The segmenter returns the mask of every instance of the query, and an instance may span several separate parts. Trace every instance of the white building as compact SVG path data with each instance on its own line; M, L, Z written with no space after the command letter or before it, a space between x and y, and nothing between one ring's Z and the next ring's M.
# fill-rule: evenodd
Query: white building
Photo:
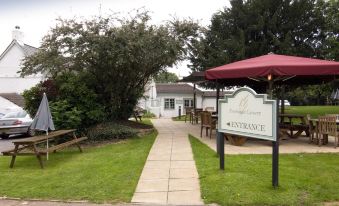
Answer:
M16 26L12 33L13 40L5 50L0 56L0 93L17 93L21 94L24 90L29 89L39 83L43 78L42 74L28 76L22 79L18 73L21 69L22 65L22 60L26 57L31 55L35 53L38 49L32 46L28 45L23 42L24 34L20 31L20 27Z
M185 107L194 107L194 89L191 85L184 83L156 83L152 82L146 87L145 98L139 101L139 106L153 113L158 117L163 117L167 118L179 116L179 111L183 116L185 113ZM203 91L199 89L196 89L196 108L201 108L204 110L208 109L211 110L216 110L216 91ZM225 92L221 92L220 95L221 99L224 96Z

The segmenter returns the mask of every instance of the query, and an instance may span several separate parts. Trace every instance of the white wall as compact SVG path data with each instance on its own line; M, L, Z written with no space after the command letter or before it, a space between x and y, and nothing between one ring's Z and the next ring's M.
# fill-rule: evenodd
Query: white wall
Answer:
M21 62L24 56L24 54L22 50L18 45L14 44L11 48L0 61L0 77L18 77L19 75L17 72L20 70Z
M23 78L20 78L20 75L16 72L20 71L21 67L21 62L24 57L24 54L21 48L16 44L14 44L11 48L0 61L0 93L12 93L10 92L18 93L22 93L25 89L29 89L33 86L34 86L38 83L43 79L42 75L35 75Z
M0 77L0 93L18 93L20 94L25 90L29 89L39 83L42 79L40 78L24 78L16 77L18 78L13 78L7 77L9 78Z
M193 94L183 94L165 93L158 93L157 96L158 101L159 99L160 105L160 116L162 117L169 118L178 116L179 112L179 107L181 107L181 114L183 115L185 114L184 107L184 103L183 99L189 98L193 99ZM175 109L164 109L164 106L165 98L174 98L175 100ZM196 97L196 107L198 108L202 108L202 96L201 94L197 94Z
M206 107L213 107L215 112L216 110L216 97L204 97L203 100L203 109L205 110Z

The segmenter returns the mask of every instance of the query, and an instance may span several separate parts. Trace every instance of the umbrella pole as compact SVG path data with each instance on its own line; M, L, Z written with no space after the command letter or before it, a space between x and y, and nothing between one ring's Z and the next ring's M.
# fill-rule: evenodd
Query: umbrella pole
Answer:
M49 158L49 154L48 150L49 146L49 142L48 137L47 138L47 161ZM46 131L47 136L48 136L48 131Z
M282 91L281 96L281 114L284 114L285 112L285 85L282 85L282 89L281 93ZM278 105L279 107L279 104Z
M219 110L218 106L218 102L220 95L220 87L218 83L218 81L216 81L216 112L218 115L218 108Z
M196 112L196 85L194 82L194 101L193 99L194 103L194 112Z

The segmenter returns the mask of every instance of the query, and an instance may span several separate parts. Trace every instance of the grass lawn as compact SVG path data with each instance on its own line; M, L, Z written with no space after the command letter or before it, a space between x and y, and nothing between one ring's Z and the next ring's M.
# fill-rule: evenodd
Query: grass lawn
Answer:
M141 124L142 123L148 125L153 125L150 118L142 118Z
M130 202L134 192L148 154L157 134L158 133L154 132L150 134L142 137L135 137L113 144L105 145L100 147L84 148L84 153L80 153L76 148L50 154L49 161L45 162L45 169L40 169L37 159L32 156L18 156L13 170L9 168L10 157L0 156L0 196L27 198L70 200L88 200L94 202L109 202L113 203L120 202Z
M141 123L138 118L138 122L143 124L149 125L153 125L151 121L151 118L142 118L141 121ZM137 121L133 118L130 118L130 121L135 122Z
M311 114L312 118L316 118L320 115L331 114L339 114L339 106L289 106L285 108L286 113L301 114L305 115L307 114Z
M339 183L338 179L339 169L339 154L284 154L280 155L280 185L278 189L273 189L271 185L271 155L225 155L225 171L219 171L219 161L215 152L195 138L190 135L190 139L199 175L202 195L205 203L216 203L222 205L311 205L322 202L335 201L339 201Z
M182 115L179 119L179 116L175 117L172 117L172 120L175 121L185 121L185 116L187 115ZM186 121L189 121L189 117L187 117Z

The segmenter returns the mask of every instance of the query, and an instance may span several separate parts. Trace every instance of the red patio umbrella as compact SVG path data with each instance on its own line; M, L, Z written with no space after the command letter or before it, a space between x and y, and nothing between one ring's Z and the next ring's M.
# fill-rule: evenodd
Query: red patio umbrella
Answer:
M211 69L205 71L205 78L209 80L224 79L239 79L244 78L248 79L259 80L263 77L266 78L271 75L272 78L279 77L279 80L285 80L302 77L305 80L310 81L310 83L325 79L335 79L339 74L339 62L322 60L318 59L272 54L271 54L261 56L231 63Z
M248 86L256 90L262 90L268 86L270 91L272 91L273 84L278 85L304 85L319 84L338 79L339 75L339 62L309 58L274 54L265 55L240 61L235 62L214 68L205 71L205 78L208 80L216 80L226 86Z

